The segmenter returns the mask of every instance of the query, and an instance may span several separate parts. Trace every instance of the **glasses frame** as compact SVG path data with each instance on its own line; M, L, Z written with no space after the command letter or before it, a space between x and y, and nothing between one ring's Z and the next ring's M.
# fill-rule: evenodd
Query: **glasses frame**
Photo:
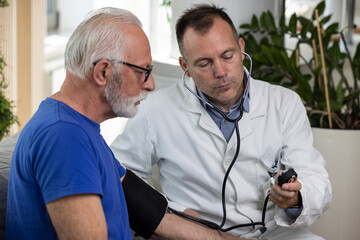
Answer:
M152 64L150 68L144 68L140 66L134 64L119 60L113 59L105 59L112 62L118 63L132 67L145 71L145 78L143 82L147 82L148 79L153 69L153 65ZM94 67L99 61L101 61L101 59L92 63Z

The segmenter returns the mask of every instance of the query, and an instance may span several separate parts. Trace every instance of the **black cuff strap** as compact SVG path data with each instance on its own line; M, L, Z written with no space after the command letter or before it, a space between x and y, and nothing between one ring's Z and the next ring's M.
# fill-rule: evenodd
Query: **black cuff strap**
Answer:
M145 238L149 238L153 234L157 227L160 223L166 211L168 203L165 197L150 186L134 174L134 173L127 169L127 172L122 182L123 189L126 201L128 212L130 225L131 229L135 231L137 235L139 235Z
M298 204L296 206L297 208L301 208L303 206L302 201L302 196L300 191L298 191Z

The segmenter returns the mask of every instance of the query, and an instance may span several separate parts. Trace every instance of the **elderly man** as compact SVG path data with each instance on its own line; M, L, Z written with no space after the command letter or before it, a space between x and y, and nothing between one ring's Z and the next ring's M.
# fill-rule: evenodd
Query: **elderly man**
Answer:
M187 84L180 83L169 88L160 90L152 94L141 105L136 117L128 121L124 133L117 138L111 146L116 156L124 160L123 164L144 179L150 178L153 163L158 165L162 190L169 200L171 209L178 214L213 227L222 231L229 231L236 236L273 239L322 239L304 228L314 222L329 207L331 199L331 187L323 158L313 146L311 131L304 107L298 95L290 90L252 79L249 73L243 66L245 55L245 43L238 36L235 26L222 8L206 4L196 6L186 11L177 21L176 32L181 56L179 61L184 73L183 79ZM291 182L279 186L277 177L283 170L294 168L299 178L295 180L296 173L290 174Z
M60 91L43 101L34 115L21 132L13 157L10 170L7 213L7 239L132 239L130 227L143 236L162 237L169 239L236 239L231 236L204 227L182 219L172 214L165 214L168 205L165 198L120 165L100 134L100 123L114 117L133 117L141 101L145 99L147 92L155 89L152 74L152 61L149 43L138 19L129 11L112 8L105 8L95 12L80 24L70 38L65 51L66 77Z

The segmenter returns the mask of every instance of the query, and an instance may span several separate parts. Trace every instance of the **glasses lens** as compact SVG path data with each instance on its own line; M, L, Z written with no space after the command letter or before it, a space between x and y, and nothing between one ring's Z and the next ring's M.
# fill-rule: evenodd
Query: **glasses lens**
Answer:
M147 81L151 73L152 69L150 69L146 71L145 74L145 78L144 82L148 82Z

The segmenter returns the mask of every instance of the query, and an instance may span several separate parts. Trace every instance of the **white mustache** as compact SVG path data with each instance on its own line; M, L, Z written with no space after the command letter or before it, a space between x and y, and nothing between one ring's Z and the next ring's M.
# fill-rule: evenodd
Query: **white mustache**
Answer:
M133 102L142 101L146 99L147 97L147 92L145 91L141 93L137 96L133 98Z

